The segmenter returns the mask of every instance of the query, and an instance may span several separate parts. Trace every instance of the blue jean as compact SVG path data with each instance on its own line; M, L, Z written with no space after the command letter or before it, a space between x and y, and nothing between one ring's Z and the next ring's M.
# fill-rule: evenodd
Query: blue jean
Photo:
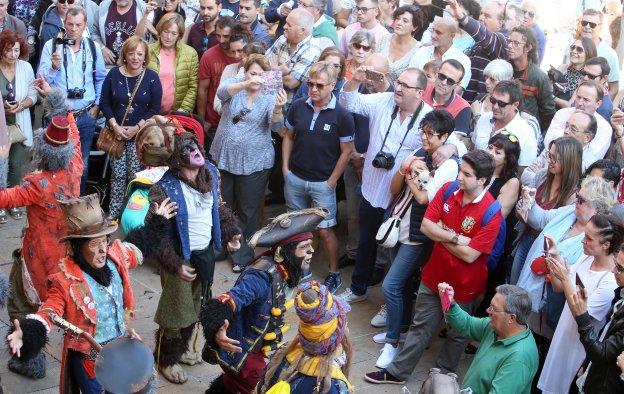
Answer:
M84 165L84 170L81 179L80 189L81 195L85 193L86 189L86 183L88 175L89 160L89 156L95 131L96 119L92 118L87 112L83 112L76 120L76 124L79 131L82 157Z
M70 370L73 378L80 389L81 392L87 394L99 394L103 392L103 388L102 387L95 377L91 378L88 376L83 364L84 358L83 354L73 350L69 350L68 359Z
M337 212L336 191L328 186L326 181L315 182L311 181L307 181L298 177L293 172L288 172L284 178L284 194L288 211L294 211L312 207L325 208L329 211L329 215L319 223L318 228L328 228L336 226L337 222L336 216Z
M518 281L522 270L526 262L527 256L530 249L536 237L532 235L528 228L521 236L516 247L515 253L512 265L508 283L515 285Z
M377 251L377 242L375 237L379 228L383 221L385 209L373 207L364 197L362 197L359 210L359 236L357 253L355 266L352 275L352 282L350 288L355 295L364 295L366 292L371 273L373 272Z
M418 288L420 281L420 271L428 259L431 249L431 243L415 245L404 244L398 243L396 247L392 250L393 260L389 270L383 282L382 286L388 315L387 314L386 342L391 343L398 343L400 335L401 326L409 326L412 319L412 306L414 299L414 293Z

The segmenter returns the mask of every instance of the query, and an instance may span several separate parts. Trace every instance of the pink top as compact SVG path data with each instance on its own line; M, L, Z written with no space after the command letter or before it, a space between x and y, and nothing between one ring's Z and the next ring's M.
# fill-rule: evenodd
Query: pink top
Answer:
M160 62L159 77L161 82L163 94L161 105L161 113L167 113L173 110L175 91L175 52L168 53L161 49L160 54Z

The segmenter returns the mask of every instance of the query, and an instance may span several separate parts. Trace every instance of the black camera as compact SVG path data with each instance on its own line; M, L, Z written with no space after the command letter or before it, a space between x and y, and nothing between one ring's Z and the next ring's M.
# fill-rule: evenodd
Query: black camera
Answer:
M75 45L76 41L75 39L70 38L58 37L59 36L55 37L54 42L55 45L67 45L71 46Z
M389 170L394 166L395 162L395 157L391 153L387 153L380 150L375 156L372 161L372 167L379 168Z
M70 99L83 99L84 97L85 89L74 88L72 89L68 89L67 92L67 98Z

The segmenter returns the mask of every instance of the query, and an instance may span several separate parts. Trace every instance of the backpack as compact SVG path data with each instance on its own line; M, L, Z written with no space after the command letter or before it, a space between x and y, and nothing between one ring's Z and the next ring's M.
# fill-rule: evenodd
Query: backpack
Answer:
M502 255L504 249L506 237L506 222L503 217L495 242L489 255L487 262L488 272L493 271L497 266ZM485 227L497 213L501 211L501 206L498 200L494 200L490 205L482 217L481 222L481 227ZM459 182L456 180L451 183L446 189L443 194L443 200L445 204L452 194L459 189Z

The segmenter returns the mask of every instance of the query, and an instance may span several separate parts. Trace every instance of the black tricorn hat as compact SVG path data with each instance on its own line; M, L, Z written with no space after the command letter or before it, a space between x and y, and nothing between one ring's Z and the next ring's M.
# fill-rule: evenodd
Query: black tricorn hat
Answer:
M314 231L320 222L328 216L329 212L326 208L310 208L301 210L289 212L276 217L267 225L255 233L248 242L249 246L253 248L257 246L266 247L271 247L298 234Z

